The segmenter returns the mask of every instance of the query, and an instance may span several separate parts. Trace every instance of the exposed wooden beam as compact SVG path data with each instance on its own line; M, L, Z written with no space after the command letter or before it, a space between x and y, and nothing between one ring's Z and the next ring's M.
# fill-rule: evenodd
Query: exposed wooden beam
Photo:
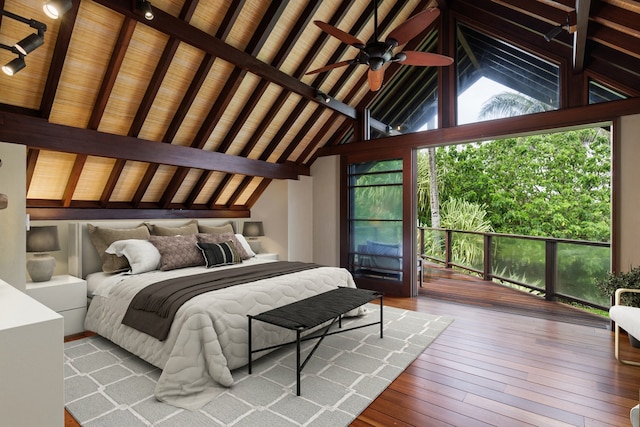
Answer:
M129 0L95 0L96 2L125 16L133 18L140 22L168 35L179 39L195 47L251 72L305 98L318 103L322 102L315 95L315 89L303 83L299 80L275 68L205 32L157 8L154 8L154 19L150 21L145 19L141 14L133 11ZM332 102L328 107L355 120L356 116L355 109L340 102Z
M241 209L174 209L170 210L147 208L138 209L124 208L109 208L108 215L110 219L172 219L183 218L187 219L196 218L246 218L250 217L250 210L245 208ZM28 207L28 205L26 210L32 220L92 220L105 218L105 210L98 208L88 208Z
M50 67L47 75L47 79L42 97L40 103L41 117L48 119L49 118L64 65L76 20L78 11L80 4L80 0L76 0L72 2L72 8L62 16Z
M297 179L300 174L308 174L308 170L288 164L277 164L193 148L144 140L127 136L122 136L50 123L43 119L27 117L8 113L0 113L0 140L25 145L29 147L110 158L122 159L217 171L278 179Z
M576 24L576 13L575 9L567 11L549 4L540 2L536 2L529 0L491 0L495 3L499 4L540 20L552 25L563 25L568 23L571 29L570 32L573 32Z
M640 38L640 21L636 15L623 8L601 2L596 2L593 7L593 12L591 18L591 20L609 28L616 30L622 33L636 38Z
M449 144L464 143L531 134L554 130L601 124L610 122L621 116L636 114L640 114L640 98L630 98L630 99L615 101L521 116L487 121L448 128L438 129L367 141L361 141L318 149L318 156L334 155L363 152L388 151L389 147L420 148L432 146L441 146Z
M634 57L640 59L640 41L636 38L596 23L593 23L591 32L588 38L612 49Z

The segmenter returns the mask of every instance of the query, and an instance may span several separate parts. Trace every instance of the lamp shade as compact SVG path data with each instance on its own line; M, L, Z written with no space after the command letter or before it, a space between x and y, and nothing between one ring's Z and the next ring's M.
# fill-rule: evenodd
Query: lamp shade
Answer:
M246 237L253 237L264 236L263 222L259 221L253 222L244 222L243 231L243 235Z
M60 250L57 226L39 226L35 227L31 227L27 232L26 245L27 252L51 252Z

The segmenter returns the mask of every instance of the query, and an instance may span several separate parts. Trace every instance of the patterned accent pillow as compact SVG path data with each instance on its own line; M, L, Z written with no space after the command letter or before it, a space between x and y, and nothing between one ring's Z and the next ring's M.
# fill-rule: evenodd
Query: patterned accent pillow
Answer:
M198 242L203 243L221 243L227 241L232 241L238 254L243 261L252 257L249 255L240 242L239 242L234 233L211 234L205 233L199 233L197 236Z
M198 225L198 221L194 219L188 222L181 226L175 227L169 227L148 223L144 223L148 228L151 235L160 236L168 236L185 235L196 234L199 232Z
M231 240L221 243L197 243L197 245L201 250L206 262L206 267L209 268L217 266L241 263L242 261L238 254L232 241Z
M96 226L91 224L87 224L87 228L89 236L102 261L102 270L108 273L124 271L128 271L130 267L126 257L119 257L114 254L109 254L104 251L115 241L130 239L136 239L147 240L150 235L147 227L142 224L136 228L126 229L108 228Z
M200 266L205 265L205 261L201 252L197 246L197 240L196 235L186 235L182 236L150 236L149 241L159 250L161 257L161 263L160 270L164 271L195 266Z

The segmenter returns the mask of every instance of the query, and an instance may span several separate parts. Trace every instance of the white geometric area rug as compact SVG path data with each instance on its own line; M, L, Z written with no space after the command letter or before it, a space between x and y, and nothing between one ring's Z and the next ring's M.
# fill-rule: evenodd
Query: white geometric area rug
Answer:
M185 410L157 401L152 393L161 371L103 338L95 336L65 343L65 407L82 426L104 426L123 427L146 426L209 426L347 426L452 322L452 318L384 307L384 338L379 338L379 324L326 337L307 364L301 374L301 396L296 396L295 345L286 346L253 362L253 374L248 376L246 366L232 372L235 383L198 411ZM379 305L368 304L371 313L361 318L343 320L343 328L379 320ZM303 359L316 340L305 341L302 354Z

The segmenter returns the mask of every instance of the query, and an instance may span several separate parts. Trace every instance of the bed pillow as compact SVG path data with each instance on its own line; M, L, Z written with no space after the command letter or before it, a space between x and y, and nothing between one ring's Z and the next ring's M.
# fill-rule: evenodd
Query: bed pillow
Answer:
M236 250L235 245L231 240L221 243L197 243L197 245L201 250L206 262L206 267L209 268L217 266L241 263L242 261Z
M255 257L256 255L247 241L245 237L241 234L238 233L234 235L242 247L249 257Z
M150 242L146 240L131 239L115 241L106 249L106 253L110 254L114 254L120 257L125 256L130 266L129 274L138 274L156 270L160 267L161 255L155 246Z
M199 266L206 265L201 251L197 246L197 240L196 235L183 235L181 236L150 236L149 240L158 250L161 256L161 263L160 270L164 271L195 266Z
M236 237L234 233L211 234L207 233L199 233L197 236L198 242L205 243L221 243L227 241L232 241L235 246L235 248L241 259L243 260L251 258L251 257L246 251Z
M120 240L134 239L147 240L150 236L149 232L146 226L142 224L138 227L126 229L110 228L95 226L91 224L87 224L87 228L89 236L101 259L102 263L102 271L110 273L124 271L128 271L130 267L126 257L119 257L113 254L109 254L104 251L114 242Z
M175 227L169 227L148 223L144 223L149 229L150 235L161 236L166 236L187 235L196 234L199 232L198 228L198 224L197 220L191 220L183 225Z
M198 227L200 233L217 234L230 233L235 233L232 223L229 223L221 226L210 226L199 224Z

